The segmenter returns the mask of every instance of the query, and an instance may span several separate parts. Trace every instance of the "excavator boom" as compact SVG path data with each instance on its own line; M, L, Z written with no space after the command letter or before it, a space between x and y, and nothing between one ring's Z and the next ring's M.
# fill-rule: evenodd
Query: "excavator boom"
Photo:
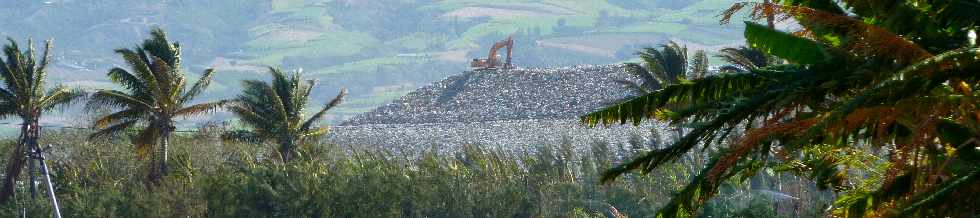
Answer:
M511 67L511 59L513 47L513 40L511 36L506 39L496 43L491 47L487 59L474 59L471 63L471 67L478 69L495 69L499 65L501 65L500 60L497 59L497 52L502 48L506 48L507 50L505 62L504 62L502 67L506 69Z

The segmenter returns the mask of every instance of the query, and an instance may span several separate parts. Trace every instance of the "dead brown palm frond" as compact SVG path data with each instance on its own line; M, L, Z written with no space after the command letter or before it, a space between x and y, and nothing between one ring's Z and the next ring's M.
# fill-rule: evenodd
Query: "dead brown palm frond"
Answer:
M778 135L801 135L809 128L817 123L817 118L812 118L788 122L789 123L781 123L775 122L782 117L777 115L769 119L763 127L747 131L737 143L733 145L733 149L722 156L715 165L711 166L706 175L705 180L709 187L717 185L723 180L722 175L727 174L728 170L739 162L743 158L759 146L761 142L768 138Z
M831 32L847 38L847 40L840 40L841 45L834 45L848 50L860 56L883 57L890 58L902 65L913 63L934 56L918 45L881 27L875 26L850 17L801 6L785 5L771 3L741 2L734 4L719 15L721 23L728 24L736 14L747 7L751 7L750 20L760 20L775 16L776 21L797 20L808 32L817 29ZM813 33L801 32L806 35Z

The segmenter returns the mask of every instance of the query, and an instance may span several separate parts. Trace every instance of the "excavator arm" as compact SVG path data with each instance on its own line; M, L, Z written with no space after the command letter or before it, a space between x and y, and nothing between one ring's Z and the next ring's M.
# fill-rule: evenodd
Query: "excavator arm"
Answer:
M502 48L506 48L507 50L505 63L503 63L503 68L511 68L511 59L513 51L513 40L511 36L506 39L496 43L491 47L488 55L487 59L474 59L472 63L471 62L471 67L482 69L489 69L496 68L501 62L497 59L497 55L498 51Z

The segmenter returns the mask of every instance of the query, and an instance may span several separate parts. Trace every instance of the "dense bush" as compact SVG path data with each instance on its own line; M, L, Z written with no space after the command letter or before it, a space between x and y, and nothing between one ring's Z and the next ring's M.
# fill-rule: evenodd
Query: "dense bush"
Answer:
M467 146L451 154L425 152L419 157L399 156L384 150L327 145L308 145L301 148L301 156L285 165L275 156L271 146L262 147L222 142L213 134L178 135L174 141L173 173L165 177L160 186L151 185L146 178L147 162L139 160L127 140L92 143L78 141L86 136L86 131L46 131L43 143L57 145L49 159L61 208L66 217L550 217L614 216L618 214L639 218L651 214L679 187L691 178L682 161L673 168L647 176L630 177L609 185L598 184L598 177L602 170L637 152L641 145L619 147L596 142L587 152L574 152L570 145L539 146L534 153L510 154L476 146ZM726 199L714 200L703 215L741 214L747 217L775 216L772 198L750 190L748 182L733 183L722 194ZM24 207L30 215L48 216L51 206L42 195L32 201L25 182L18 189L16 201L1 208L0 217L18 217Z

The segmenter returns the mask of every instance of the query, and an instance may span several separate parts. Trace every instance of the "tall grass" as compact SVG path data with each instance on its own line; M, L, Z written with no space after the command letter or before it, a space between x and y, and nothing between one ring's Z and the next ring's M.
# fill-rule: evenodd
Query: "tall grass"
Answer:
M304 146L298 159L287 164L281 163L268 147L221 142L209 132L174 137L174 173L164 178L161 186L146 184L147 161L138 160L127 140L93 143L85 142L86 131L48 131L42 143L57 145L49 158L57 194L65 217L614 217L618 215L641 217L651 214L677 190L690 180L691 174L681 161L670 169L643 176L631 176L609 185L598 184L598 177L602 170L631 156L647 146L640 144L616 146L598 142L586 149L574 149L566 143L559 145L543 145L527 153L507 153L475 145L465 146L450 155L427 151L416 157L400 156L385 150L321 144ZM776 215L774 198L751 191L750 180L730 184L719 199L705 209L705 216L725 214L764 217ZM18 189L15 202L0 207L0 217L18 217L24 207L29 216L47 216L50 212L49 204L42 197L32 200L24 182ZM819 207L808 206L810 214L819 212Z

